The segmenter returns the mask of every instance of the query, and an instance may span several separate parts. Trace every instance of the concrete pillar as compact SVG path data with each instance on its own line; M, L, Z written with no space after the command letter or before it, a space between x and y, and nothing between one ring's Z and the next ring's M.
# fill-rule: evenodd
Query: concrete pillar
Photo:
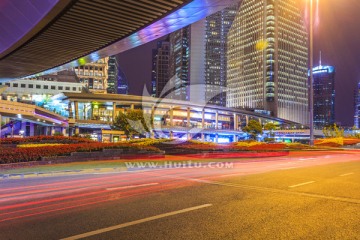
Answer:
M80 133L79 128L78 126L75 126L75 134L79 135L78 134Z
M72 107L72 103L70 100L68 104L69 118L74 118Z
M203 109L202 112L202 126L201 124L203 130L205 127L205 109Z
M49 135L54 136L55 134L55 128L53 125L51 128L50 126L51 134Z
M187 110L187 127L190 128L191 127L190 124L191 114L190 107L188 107Z
M201 141L204 142L205 140L205 134L203 133L201 133Z
M113 102L113 115L112 116L113 122L115 122L116 116L116 104L117 103Z
M170 131L169 134L170 139L174 139L174 135L172 131Z
M218 134L216 134L215 137L215 142L218 143Z
M248 115L245 116L246 120L246 125L247 127L249 123L249 119Z
M30 131L29 136L34 136L35 134L35 124L34 123L30 123Z
M216 111L215 116L215 129L218 129L218 117L219 119L218 111Z
M233 136L234 142L238 142L238 136L236 135Z
M260 117L259 120L260 125L262 125L262 122Z
M237 131L238 129L238 116L235 112L234 114L234 131Z
M151 117L150 115L151 119L152 123L153 123L151 127L152 128L154 128L155 124L154 125L155 119L155 106L152 106L151 109Z
M133 111L135 107L134 108L134 104L131 104L130 107Z
M151 139L155 139L155 135L154 130L151 130L150 133L150 137Z
M192 138L192 134L188 132L187 135L187 140L191 140Z
M64 127L62 127L61 130L62 135L65 136L66 134L66 128Z
M170 125L172 128L173 124L173 108L170 108L169 114L170 116Z
M78 118L79 120L79 112L78 105L78 101L74 101L75 116L76 121Z

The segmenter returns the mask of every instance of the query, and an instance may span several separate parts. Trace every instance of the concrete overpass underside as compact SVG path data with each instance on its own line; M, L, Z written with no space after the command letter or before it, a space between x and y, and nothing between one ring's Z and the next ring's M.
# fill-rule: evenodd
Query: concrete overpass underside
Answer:
M59 0L37 1L22 1L2 0L0 6L0 16L4 15L0 29L0 82L35 74L48 70L47 73L57 71L95 61L103 57L114 55L156 39L181 28L239 1L240 0L105 0Z

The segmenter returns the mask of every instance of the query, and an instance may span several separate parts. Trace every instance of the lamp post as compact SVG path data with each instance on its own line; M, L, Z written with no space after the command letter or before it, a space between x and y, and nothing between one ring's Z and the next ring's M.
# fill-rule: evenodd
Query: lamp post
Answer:
M310 0L310 15L309 42L309 59L310 75L309 102L309 117L310 137L310 143L309 141L310 146L314 146L314 121L313 123L314 117L314 112L313 91L313 42L313 29L314 25L313 18L313 0Z

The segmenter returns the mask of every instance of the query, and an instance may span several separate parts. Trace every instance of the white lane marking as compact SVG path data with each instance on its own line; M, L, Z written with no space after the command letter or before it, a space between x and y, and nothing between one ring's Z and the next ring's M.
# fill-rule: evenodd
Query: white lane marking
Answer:
M305 185L310 184L316 182L314 181L308 181L310 182L306 182L294 185L289 186L289 188L293 188Z
M348 176L354 174L352 171L351 173L347 173L339 175L341 177Z
M93 231L77 235L61 239L62 240L75 240L84 238L96 235L115 230L123 228L142 223L167 217L192 211L212 206L212 204L204 204L198 206L187 208L180 210L166 213L146 218L133 221L113 226L105 228L100 229Z
M141 187L150 186L157 185L160 183L146 183L148 184L134 185L124 186L120 187L110 188L106 188L106 190L113 191L111 190L127 189Z

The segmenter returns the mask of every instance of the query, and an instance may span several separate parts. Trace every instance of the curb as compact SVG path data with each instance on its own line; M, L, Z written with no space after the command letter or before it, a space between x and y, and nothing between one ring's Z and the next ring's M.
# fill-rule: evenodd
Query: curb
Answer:
M78 175L98 173L106 173L113 172L115 173L127 171L129 170L125 167L120 167L118 168L99 168L93 169L73 170L56 171L44 172L40 172L22 173L2 174L0 174L0 181L3 180L24 179L28 178L47 177L63 176L72 175Z

